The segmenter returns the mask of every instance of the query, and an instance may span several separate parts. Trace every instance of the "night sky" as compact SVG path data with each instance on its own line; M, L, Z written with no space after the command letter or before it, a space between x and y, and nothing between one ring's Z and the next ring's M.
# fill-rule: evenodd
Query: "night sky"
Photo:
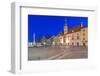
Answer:
M52 37L50 36L56 35L61 32L63 32L65 18L67 21L68 28L73 28L78 25L80 25L81 21L82 22L84 27L87 27L88 25L88 17L82 17L68 16L52 16L48 15L50 16L44 15L28 15L28 42L32 42L33 40L33 34L34 32L36 36L36 40L38 40L42 38L43 36L47 36Z

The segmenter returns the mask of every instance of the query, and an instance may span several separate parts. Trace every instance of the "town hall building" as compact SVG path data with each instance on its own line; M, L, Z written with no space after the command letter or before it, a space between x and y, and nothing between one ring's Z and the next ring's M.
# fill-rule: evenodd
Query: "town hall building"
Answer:
M83 26L83 24L81 21L80 25L75 26L77 27L72 28L68 28L67 21L65 18L64 28L64 32L59 33L57 36L53 37L53 42L54 46L56 44L66 45L75 46L88 46L88 27Z

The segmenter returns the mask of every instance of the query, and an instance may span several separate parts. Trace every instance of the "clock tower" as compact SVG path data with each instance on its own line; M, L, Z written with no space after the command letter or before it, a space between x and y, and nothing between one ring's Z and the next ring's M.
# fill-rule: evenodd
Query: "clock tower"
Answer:
M64 34L68 33L68 31L67 20L65 18L64 25Z

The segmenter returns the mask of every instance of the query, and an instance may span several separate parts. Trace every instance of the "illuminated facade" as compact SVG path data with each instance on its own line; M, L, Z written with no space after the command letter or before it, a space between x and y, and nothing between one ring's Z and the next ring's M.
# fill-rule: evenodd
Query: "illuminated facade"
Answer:
M78 24L75 28L72 28L68 29L67 21L65 19L64 28L64 32L59 33L58 35L54 37L53 45L54 44L58 44L65 45L78 46L88 46L88 28L87 27L83 27L83 26L82 22L79 26Z

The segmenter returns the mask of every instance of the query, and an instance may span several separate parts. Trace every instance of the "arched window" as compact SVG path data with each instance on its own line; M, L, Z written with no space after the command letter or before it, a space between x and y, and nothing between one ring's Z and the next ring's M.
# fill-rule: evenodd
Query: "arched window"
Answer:
M77 42L77 46L79 46L79 42Z
M79 37L79 34L77 34L77 39L81 39Z
M77 39L79 39L79 36L77 36Z
M74 43L71 44L74 45Z
M74 36L72 34L72 40L74 40Z
M83 46L86 46L85 42L84 44L83 42Z

